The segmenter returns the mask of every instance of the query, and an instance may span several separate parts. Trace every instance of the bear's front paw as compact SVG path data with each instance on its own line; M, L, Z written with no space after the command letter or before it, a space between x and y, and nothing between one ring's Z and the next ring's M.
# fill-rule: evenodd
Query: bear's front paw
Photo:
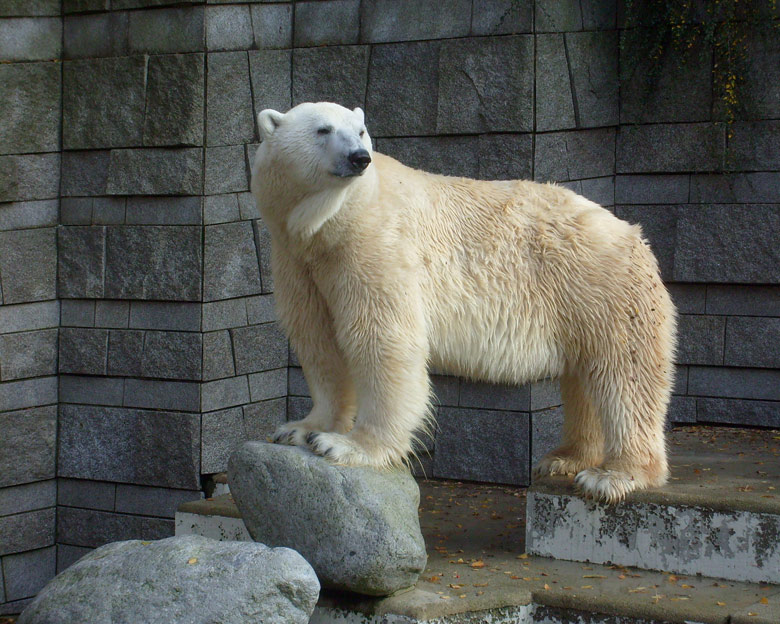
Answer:
M312 452L323 457L336 464L352 466L370 465L374 464L366 453L355 440L346 435L336 433L310 432L305 437L305 442Z
M574 480L575 485L585 498L589 498L610 504L619 502L630 492L637 489L638 484L636 479L629 473L617 470L600 468L589 468L578 473Z
M297 446L306 446L306 436L312 432L311 429L305 427L298 422L291 422L280 425L275 431L271 439L275 444L283 444Z

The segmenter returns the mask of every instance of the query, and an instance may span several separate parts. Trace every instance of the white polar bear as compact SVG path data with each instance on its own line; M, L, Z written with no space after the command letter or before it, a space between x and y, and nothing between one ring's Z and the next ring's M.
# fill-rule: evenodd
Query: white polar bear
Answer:
M519 180L490 182L430 174L404 166L390 157L373 152L362 109L352 111L331 103L305 103L284 114L266 109L257 116L262 139L252 167L252 190L271 235L277 312L299 357L313 400L313 409L305 419L280 426L274 441L305 446L339 464L387 467L404 461L410 452L414 433L424 426L430 412L429 366L452 374L485 381L518 384L549 376L560 377L565 411L563 445L542 460L535 474L576 473L576 483L586 496L614 502L632 490L662 485L668 474L663 426L672 385L676 314L639 226L629 225L596 204L562 187Z

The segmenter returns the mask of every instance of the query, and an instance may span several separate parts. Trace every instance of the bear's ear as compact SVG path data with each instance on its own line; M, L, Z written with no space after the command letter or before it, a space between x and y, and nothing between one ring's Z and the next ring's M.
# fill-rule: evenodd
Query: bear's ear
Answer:
M279 125L284 115L276 110L270 109L265 109L258 114L258 126L261 140L264 140L271 135Z
M360 107L355 107L357 108L353 109L353 113L359 118L361 124L364 123L365 119L364 112Z

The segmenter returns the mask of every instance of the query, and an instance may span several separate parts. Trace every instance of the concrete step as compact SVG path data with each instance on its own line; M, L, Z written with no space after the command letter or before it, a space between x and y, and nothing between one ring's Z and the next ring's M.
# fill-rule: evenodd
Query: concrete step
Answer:
M575 492L571 478L559 477L545 478L529 489L526 531L526 546L529 553L558 559L628 566L688 575L699 574L733 580L780 583L780 432L713 428L687 428L672 435L671 479L667 487L631 494L625 502L612 506L585 501Z

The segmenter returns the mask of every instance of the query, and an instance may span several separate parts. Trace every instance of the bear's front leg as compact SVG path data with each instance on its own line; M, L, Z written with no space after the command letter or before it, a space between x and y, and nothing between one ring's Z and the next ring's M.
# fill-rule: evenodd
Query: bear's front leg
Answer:
M353 429L348 433L311 433L306 436L306 442L312 451L336 463L346 465L364 465L386 469L404 463L411 450L414 432L424 427L429 416L430 391L427 370L427 340L422 302L418 287L408 275L398 275L398 282L388 282L391 276L386 273L380 277L351 275L339 288L330 288L329 307L332 311L338 345L347 362L357 397L357 413Z

